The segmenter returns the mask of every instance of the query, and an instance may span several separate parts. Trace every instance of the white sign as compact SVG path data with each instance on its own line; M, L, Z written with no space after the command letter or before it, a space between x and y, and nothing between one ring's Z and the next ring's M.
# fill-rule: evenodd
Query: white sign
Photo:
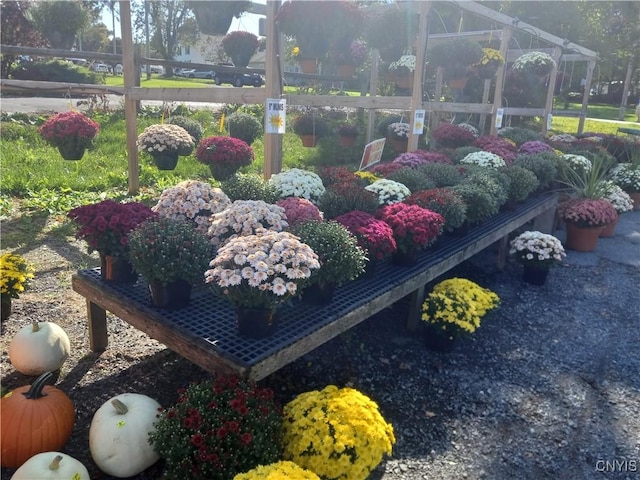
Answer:
M426 110L415 110L413 126L413 134L419 135L423 133L424 131L425 120L425 116Z
M266 100L265 131L268 134L284 134L286 129L286 99L273 99L269 98Z
M503 119L504 113L504 109L502 108L500 108L496 111L495 128L501 128L502 126Z
M376 163L380 162L386 140L386 138L382 138L373 141L366 145L365 146L359 169L362 170Z
M547 130L551 130L552 126L552 121L553 117L551 113L550 112L547 116L547 123L546 128Z

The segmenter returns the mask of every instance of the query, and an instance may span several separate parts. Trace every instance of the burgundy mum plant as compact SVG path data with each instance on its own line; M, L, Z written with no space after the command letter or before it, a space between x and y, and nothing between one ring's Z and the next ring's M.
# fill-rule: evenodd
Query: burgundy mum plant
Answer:
M334 218L335 220L347 228L356 238L359 246L367 251L369 259L381 260L389 256L395 252L397 248L391 227L385 222L376 218L371 214L361 211L352 211Z
M415 249L424 249L431 243L441 234L444 223L444 218L439 214L416 205L411 205L401 202L381 207L376 213L376 217L387 223L393 230L398 250L404 252L409 252Z
M286 217L290 227L308 221L323 221L323 217L318 207L308 200L304 198L294 197L289 197L277 201L276 204L281 207L284 208Z
M560 203L558 207L558 212L561 218L567 222L571 222L581 227L598 227L606 225L614 221L617 217L617 212L615 208L609 201L601 199L577 198Z
M473 133L468 130L457 125L445 123L440 125L433 131L432 136L439 147L452 148L457 148L471 145L475 139Z
M201 140L195 155L198 160L205 164L218 166L239 168L245 166L250 165L254 158L254 153L252 148L245 142L236 138L224 136L212 136Z
M99 131L99 124L80 112L70 111L56 114L48 118L45 122L38 130L42 137L50 144L56 147L69 143L73 143L87 147L92 141Z
M97 251L105 255L120 257L128 257L128 235L132 230L146 219L157 216L150 208L143 204L138 202L121 203L111 200L105 200L98 203L81 206L70 210L67 215L78 228L76 234L77 238L86 240L88 244L88 252Z
M414 204L442 215L445 221L444 228L448 231L452 231L462 226L466 219L466 213L467 207L462 197L456 192L447 188L437 188L433 189L419 191L414 193L404 201L408 204Z
M450 157L441 152L430 151L424 150L416 150L415 153L419 154L425 159L426 163L433 163L454 164Z
M427 163L428 163L422 155L416 152L407 152L401 154L393 160L392 164L397 164L403 167L416 168Z
M385 177L403 168L402 164L395 163L384 163L376 164L368 170L375 175Z
M514 144L496 135L486 135L480 137L473 142L473 146L480 148L485 151L492 153L501 157L508 166L514 161L517 156L517 150Z

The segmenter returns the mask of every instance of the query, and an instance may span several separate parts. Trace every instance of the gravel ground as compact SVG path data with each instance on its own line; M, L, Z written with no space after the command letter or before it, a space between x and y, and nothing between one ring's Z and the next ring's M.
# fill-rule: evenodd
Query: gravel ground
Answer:
M489 313L475 336L460 339L452 353L432 353L424 345L421 335L405 331L403 320L407 306L402 301L263 380L284 403L305 390L321 388L330 383L355 387L377 401L386 419L394 425L397 441L393 453L372 475L372 479L489 479L640 479L640 331L638 327L640 307L640 210L622 216L614 238L600 240L595 253L568 252L566 262L552 271L545 286L533 286L521 282L521 267L510 260L503 272L496 271L491 255L480 254L448 274L463 276L497 292L503 301L499 309ZM110 314L109 319L110 347L101 354L91 353L88 346L84 300L71 290L69 279L73 269L96 265L96 258L83 255L81 244L50 236L31 248L17 251L36 263L38 273L33 288L14 303L14 312L2 328L2 387L13 388L33 381L15 372L8 361L7 346L16 329L34 319L56 321L71 337L73 356L61 369L58 385L69 394L76 405L77 417L73 434L64 451L87 464L93 479L109 479L94 466L88 451L88 427L94 411L106 400L125 391L145 393L167 406L175 400L175 390L189 381L207 378L206 373ZM140 480L161 478L161 462L135 478ZM3 231L20 226L3 221ZM2 469L2 478L9 478L11 471Z

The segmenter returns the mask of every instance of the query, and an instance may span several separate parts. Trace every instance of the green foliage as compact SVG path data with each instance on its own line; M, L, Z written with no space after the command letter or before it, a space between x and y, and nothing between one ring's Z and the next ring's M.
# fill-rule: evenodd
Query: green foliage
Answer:
M499 207L495 198L481 187L470 183L465 183L452 187L452 190L460 195L467 207L466 216L466 223L471 226L479 225L485 221L490 217L498 213Z
M221 188L231 201L242 200L261 200L267 203L275 203L278 197L277 193L274 187L266 181L260 175L253 173L245 174L237 173L221 183Z
M533 172L536 176L542 189L549 187L554 179L557 175L557 156L553 153L541 153L539 154L534 154L518 156L513 164L525 168Z
M508 177L499 173L497 169L489 169L484 167L472 168L472 171L466 175L460 185L465 185L469 184L481 189L492 197L498 208L507 202L508 197L510 181Z
M542 136L539 133L529 129L520 127L508 127L499 131L498 134L501 138L509 139L516 143L517 147L524 143L528 141L538 141L542 140Z
M510 201L519 202L523 201L539 187L539 182L535 174L531 171L523 167L516 165L512 165L507 167L502 168L500 171L510 179L510 186L508 192L508 198Z
M183 128L194 138L194 142L196 146L202 137L204 132L204 128L200 122L191 118L181 115L180 115L170 117L167 123L177 125Z
M436 187L448 187L456 185L460 183L462 179L458 166L440 163L433 163L419 166L417 170L435 183Z
M76 1L48 1L44 2L34 2L27 12L34 26L49 40L53 48L64 49L70 50L73 45L76 35L88 25L90 20L90 13L84 6L84 2Z
M92 72L85 68L77 66L69 62L58 60L49 60L47 61L35 61L22 64L13 71L13 78L19 80L26 80L94 84L105 84L101 73Z
M35 126L20 122L2 122L0 125L0 136L5 140L13 142L22 142L28 145L44 145L45 143Z
M455 149L452 155L452 159L454 163L458 164L466 156L471 153L477 152L483 150L479 148L471 146L460 147Z
M376 126L376 131L379 137L386 137L388 132L389 125L393 123L406 122L408 116L392 115L385 115L381 117Z
M227 117L227 126L230 136L237 138L244 141L250 145L254 142L254 140L262 136L263 132L263 125L251 114L240 112L235 112Z
M435 182L426 176L421 172L415 169L407 167L404 167L386 176L385 178L404 184L412 193L422 190L426 190L435 188Z

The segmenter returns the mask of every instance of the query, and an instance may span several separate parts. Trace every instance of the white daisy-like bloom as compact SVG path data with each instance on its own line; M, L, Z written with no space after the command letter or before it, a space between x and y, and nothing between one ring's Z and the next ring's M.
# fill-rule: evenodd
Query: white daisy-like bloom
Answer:
M138 152L146 151L151 153L164 151L168 149L176 151L193 149L194 145L193 137L183 128L177 125L171 124L156 124L148 127L137 137Z
M497 155L493 153L484 151L480 151L476 152L473 152L465 156L459 163L464 164L478 165L483 167L492 168L498 168L506 166L504 159Z
M378 196L378 203L381 205L388 205L400 202L412 194L410 191L404 184L388 179L379 179L363 188L369 191L376 193Z
M509 254L517 256L516 257L521 263L538 263L544 266L551 266L555 261L559 261L567 255L559 239L551 235L536 231L526 231L521 234L511 241Z
M304 198L314 203L316 203L325 192L325 188L320 177L316 173L301 169L296 168L292 168L276 174L272 175L268 182L274 186L280 198L295 197Z

